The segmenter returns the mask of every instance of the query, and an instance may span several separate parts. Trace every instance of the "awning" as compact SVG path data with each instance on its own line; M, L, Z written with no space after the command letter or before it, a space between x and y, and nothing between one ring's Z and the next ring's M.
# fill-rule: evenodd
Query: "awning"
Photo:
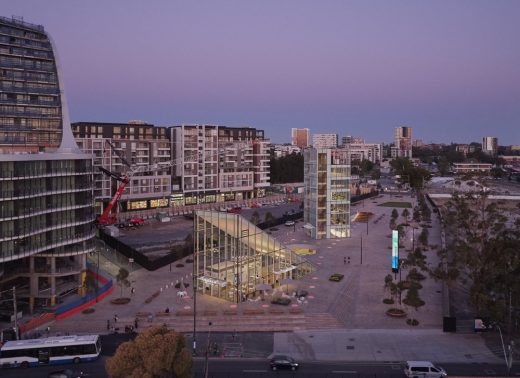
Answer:
M311 230L309 229L313 229L316 228L312 225L308 223L306 223L303 227L303 228L307 229Z
M227 282L219 279L207 276L202 276L198 278L205 283L213 284L217 285L221 287L225 287L227 284Z
M276 275L282 274L293 270L297 268L296 267L292 265L291 265L276 271L272 272Z

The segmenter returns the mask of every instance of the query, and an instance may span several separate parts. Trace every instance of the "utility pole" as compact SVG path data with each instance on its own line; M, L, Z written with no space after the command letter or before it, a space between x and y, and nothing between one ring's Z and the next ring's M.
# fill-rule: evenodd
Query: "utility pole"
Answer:
M360 246L360 265L362 265L363 259L363 240L362 235L361 233Z

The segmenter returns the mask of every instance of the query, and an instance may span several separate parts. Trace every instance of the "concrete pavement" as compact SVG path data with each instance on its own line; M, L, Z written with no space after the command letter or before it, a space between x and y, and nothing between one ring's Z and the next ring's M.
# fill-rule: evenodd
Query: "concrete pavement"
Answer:
M204 295L197 295L197 331L208 331L210 320L212 332L274 332L274 352L287 352L301 359L379 361L418 359L464 362L479 361L497 362L498 358L486 348L481 337L477 335L446 334L442 332L441 285L429 278L423 281L420 296L427 303L418 310L404 307L407 312L419 321L419 326L412 328L403 319L389 318L384 312L390 307L381 301L389 295L384 292L384 277L390 273L390 234L389 223L392 207L378 206L387 201L414 201L409 197L381 196L352 206L352 215L358 210L374 213L368 224L353 223L351 239L312 240L305 235L302 222L297 222L297 228L281 226L271 230L272 234L285 244L306 245L317 250L317 254L306 257L318 267L315 272L291 285L288 290L304 289L309 293L305 301L299 304L294 298L290 306L272 305L269 300L236 304ZM52 333L107 333L107 321L114 326L114 315L118 315L117 327L123 330L125 325L133 325L136 318L140 321L138 331L154 324L165 324L181 332L191 333L193 329L193 312L195 306L192 289L192 265L184 259L170 266L166 266L154 272L139 269L131 273L129 278L136 292L131 296L129 287L122 294L132 299L127 305L111 305L110 300L120 296L120 288L116 286L111 295L93 307L96 311L91 314L79 314L52 324ZM438 224L434 215L429 240L430 245L440 245ZM180 281L189 283L186 297L180 297L175 286ZM436 264L435 248L430 248L426 253L429 264ZM345 277L341 282L332 282L327 279L333 273L342 273ZM411 235L406 236L403 254L412 247ZM420 230L416 230L415 237L419 235Z

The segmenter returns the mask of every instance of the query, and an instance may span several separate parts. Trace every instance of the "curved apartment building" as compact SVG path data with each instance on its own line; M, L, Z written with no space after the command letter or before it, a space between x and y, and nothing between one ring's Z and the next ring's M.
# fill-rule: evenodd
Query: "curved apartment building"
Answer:
M0 286L1 300L11 296L10 289L16 288L18 308L32 310L36 306L46 306L58 303L60 297L73 293L82 293L86 268L86 254L94 251L95 221L93 194L93 167L92 156L85 154L77 147L72 134L56 52L51 39L42 26L30 24L19 20L0 17ZM0 316L12 312L12 303L0 301Z

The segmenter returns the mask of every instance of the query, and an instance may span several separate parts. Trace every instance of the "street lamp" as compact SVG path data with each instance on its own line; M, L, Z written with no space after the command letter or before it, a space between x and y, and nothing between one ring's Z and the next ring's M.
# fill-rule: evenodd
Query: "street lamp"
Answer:
M204 373L204 377L207 378L208 376L208 358L210 347L210 342L211 328L212 322L209 322L208 325L208 332L207 345L205 354Z

